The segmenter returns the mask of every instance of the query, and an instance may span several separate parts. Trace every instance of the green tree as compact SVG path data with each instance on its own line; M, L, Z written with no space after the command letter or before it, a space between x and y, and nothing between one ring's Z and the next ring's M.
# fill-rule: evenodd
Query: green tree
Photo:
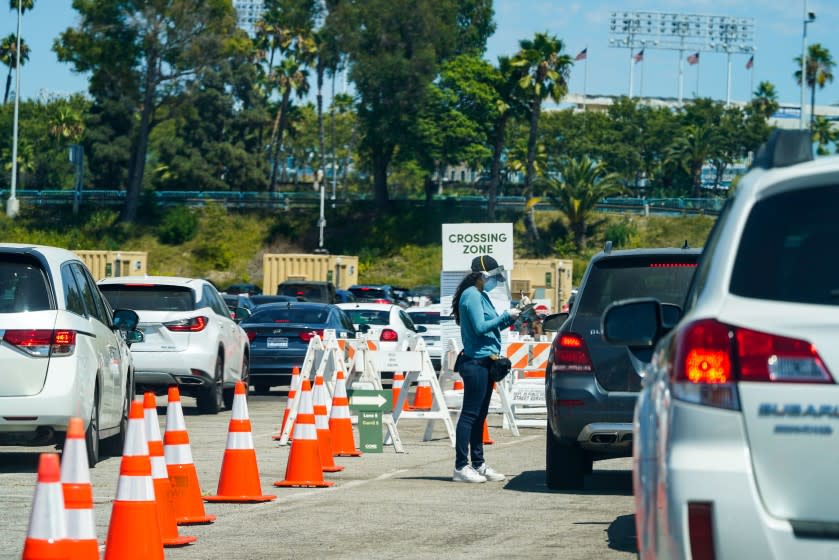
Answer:
M579 159L568 159L561 163L557 169L561 179L548 178L547 182L549 199L565 215L579 253L585 250L591 227L590 218L596 205L604 198L620 193L623 189L618 175L608 172L603 162L596 162L584 156Z
M3 103L8 103L12 79L12 71L16 70L17 58L16 54L17 48L17 38L15 34L9 34L0 43L0 62L7 66L8 70ZM20 62L23 66L29 59L30 50L25 41L21 37L21 44Z
M811 128L812 139L817 145L817 155L825 155L829 154L827 147L839 138L839 134L833 127L833 123L823 116L820 115L815 117L812 123Z
M753 92L753 97L750 103L754 109L758 114L762 115L767 119L778 110L779 105L776 88L770 81L761 81L758 85L757 89Z
M572 58L563 52L564 44L560 39L547 33L536 33L533 38L520 41L520 49L511 62L512 66L526 70L518 84L525 92L525 97L529 100L528 107L530 122L530 133L528 139L528 149L524 191L525 199L533 198L534 167L537 145L538 126L542 104L548 98L558 103L567 91L567 82L573 62ZM532 240L539 240L532 209L525 217L526 228Z
M90 92L100 107L105 110L124 104L123 109L139 116L130 126L131 158L126 187L126 201L119 219L129 222L136 220L147 160L150 134L159 122L157 111L167 101L181 94L201 69L236 50L245 48L244 32L237 30L233 6L228 0L174 0L167 2L140 2L136 0L74 0L73 6L80 16L79 24L61 33L53 46L60 60L71 63L76 71L90 74Z
M832 83L834 78L833 73L835 62L829 50L819 43L815 43L808 46L807 50L806 67L806 83L810 90L811 122L810 124L812 129L815 112L815 97L816 87L823 89L828 82ZM802 61L800 56L795 58L797 69L794 75L797 84L801 85L802 81L801 68Z
M715 130L709 125L688 124L669 148L667 159L690 175L692 190L692 197L699 197L701 192L701 173L703 165L715 155L716 143Z
M288 125L291 108L290 104L292 93L299 98L303 98L308 91L309 84L307 67L295 55L289 54L281 63L274 68L271 79L277 84L281 93L281 99L277 109L272 132L272 169L269 183L271 192L276 190L278 178L279 165L284 158L283 141L283 136Z

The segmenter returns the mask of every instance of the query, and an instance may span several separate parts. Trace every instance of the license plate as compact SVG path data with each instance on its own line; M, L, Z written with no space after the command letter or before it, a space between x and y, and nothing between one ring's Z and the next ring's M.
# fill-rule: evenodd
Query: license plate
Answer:
M271 338L269 337L266 344L267 348L288 348L288 338Z

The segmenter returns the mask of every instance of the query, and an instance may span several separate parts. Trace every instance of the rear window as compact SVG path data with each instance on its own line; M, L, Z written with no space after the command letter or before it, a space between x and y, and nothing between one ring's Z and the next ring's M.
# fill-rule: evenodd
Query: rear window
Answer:
M50 309L49 289L46 277L40 266L24 259L19 259L9 256L1 256L5 260L0 261L0 313L16 313L20 312L46 310Z
M283 323L306 324L323 324L327 322L329 310L324 308L296 308L281 307L277 308L269 308L257 309L247 321L249 323Z
M430 325L436 325L440 324L440 312L411 312L407 314L410 315L409 316L415 324Z
M367 324L376 325L388 325L389 323L390 312L385 310L370 310L354 309L346 310L345 311L354 324L363 325Z
M839 238L839 186L826 186L779 194L755 204L748 218L738 249L730 285L730 292L743 297L766 300L825 305L839 305L839 261L836 257Z
M635 257L621 257L602 259L594 264L576 305L578 314L599 316L613 301L643 297L653 297L662 302L682 305L699 257L698 252L689 254Z
M282 295L291 296L295 298L303 298L307 300L321 300L325 301L328 297L326 287L324 286L298 285L294 284L283 284L279 286L279 294Z
M193 291L186 287L153 285L149 286L141 285L105 284L98 287L114 309L122 308L143 311L193 311L195 304Z
M384 299L388 298L388 294L385 290L377 288L351 288L350 290L357 299L367 300L372 299Z

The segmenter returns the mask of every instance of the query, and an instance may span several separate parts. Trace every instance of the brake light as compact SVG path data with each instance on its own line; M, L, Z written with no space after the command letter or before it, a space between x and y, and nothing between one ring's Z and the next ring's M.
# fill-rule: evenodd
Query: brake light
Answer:
M588 372L593 370L591 359L584 341L582 337L575 333L562 333L555 338L553 345L553 359L552 372Z
M706 502L688 502L688 519L689 539L691 551L691 558L694 560L715 560L715 551L713 533L713 504Z
M162 324L171 331L178 332L199 332L203 330L208 323L208 318L204 316L200 316L192 318L169 322Z
M740 408L736 385L738 381L762 382L833 383L833 379L812 344L806 341L731 326L709 319L689 323L677 334L675 360L672 366L673 391L674 397L693 403L735 410Z
M693 268L697 267L697 263L653 263L648 266L651 268Z
M249 342L252 343L255 339L257 335L256 331L250 330L246 330L246 332Z
M391 303L390 300L381 298L371 301L373 302L371 303L387 304Z
M76 346L76 331L70 330L26 329L12 329L4 331L3 340L7 343L20 349L35 357L52 357L68 356L73 354Z
M380 341L385 342L393 342L398 341L398 334L395 330L391 329L383 329L380 334Z
M318 329L314 330L308 331L303 331L299 333L299 337L304 343L308 343L312 339L315 334L322 338L323 336L323 329Z

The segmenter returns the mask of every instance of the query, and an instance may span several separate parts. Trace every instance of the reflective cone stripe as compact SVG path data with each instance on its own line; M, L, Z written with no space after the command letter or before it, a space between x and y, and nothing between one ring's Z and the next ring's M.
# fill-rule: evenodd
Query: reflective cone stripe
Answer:
M525 366L535 370L545 370L547 366L551 344L547 342L539 342L532 345L531 352L531 357L529 366Z
M394 406L396 405L400 396L402 388L404 387L404 374L401 372L395 372L393 377L392 384L392 399ZM402 410L408 410L409 406L406 398Z
M164 434L164 451L171 488L172 502L177 525L194 524L205 524L212 523L217 517L206 514L196 470L193 461L178 388L172 385L168 391L166 430Z
M411 408L414 410L432 410L433 400L431 388L429 382L425 381L420 381L416 388L413 405Z
M28 529L21 560L67 560L71 558L67 540L68 531L64 505L62 486L60 480L60 469L58 455L54 453L42 453L39 459L38 476L31 509Z
M152 471L144 423L144 406L140 401L133 401L131 406L116 495L112 509L105 551L105 560L127 560L151 558L164 559L163 546L158 518L158 511L151 474Z
M326 405L327 397L323 376L317 375L315 382L315 387L313 393L315 423L319 446L319 454L321 459L323 472L338 472L344 470L345 467L336 465L334 461L332 447L332 440L329 428L329 418Z
M360 452L355 447L349 403L346 390L346 383L343 371L338 371L336 384L332 402L332 407L329 419L329 428L331 435L333 456L361 456Z
M504 350L504 354L512 363L511 369L522 369L528 367L529 359L529 347L528 343L522 342L508 342Z
M296 398L296 392L299 386L300 371L298 367L293 367L292 374L291 383L281 424L279 431L272 436L272 439L279 440L282 438L282 434L288 421L289 413L293 406Z
M144 415L144 426L148 443L155 500L158 508L158 520L163 546L167 548L187 545L197 540L196 536L183 536L179 535L173 507L171 486L169 481L159 423L155 394L151 392L145 392L143 401Z
M260 482L256 456L254 449L247 404L247 389L244 382L238 381L235 388L232 416L228 426L228 435L216 495L203 497L206 502L233 502L246 503L267 502L277 498L272 495L263 495Z
M93 494L88 465L83 420L79 418L72 418L68 425L61 463L61 480L67 519L67 549L72 558L82 560L99 558L98 544L96 536L93 507Z
M319 448L312 401L312 393L309 380L304 378L301 387L299 412L294 427L294 437L288 459L286 470L285 479L274 483L275 486L282 487L303 486L308 487L324 487L331 486L335 483L323 480L322 466L319 452Z

